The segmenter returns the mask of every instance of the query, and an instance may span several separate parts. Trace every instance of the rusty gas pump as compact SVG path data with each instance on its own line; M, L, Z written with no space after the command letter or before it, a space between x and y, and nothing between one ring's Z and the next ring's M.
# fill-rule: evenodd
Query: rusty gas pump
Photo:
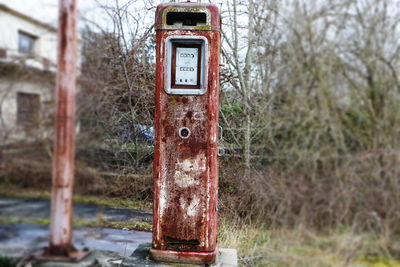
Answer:
M154 203L153 236L151 256L156 261L187 263L202 263L209 264L215 261L218 249L217 238L218 146L219 82L220 25L220 15L218 7L212 4L184 2L186 3L163 3L157 7L155 20L156 40L156 87L155 98L156 102L155 123L154 190Z

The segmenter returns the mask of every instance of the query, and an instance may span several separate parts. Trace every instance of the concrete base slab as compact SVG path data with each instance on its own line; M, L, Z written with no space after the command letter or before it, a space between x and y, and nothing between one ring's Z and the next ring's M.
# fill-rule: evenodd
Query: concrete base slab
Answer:
M127 258L123 261L121 266L128 267L135 266L164 267L171 266L177 267L206 266L204 265L183 264L163 263L159 263L155 262L150 259L150 255L151 243L144 243L139 246L131 256ZM235 249L231 249L219 248L219 250L216 263L211 265L206 265L212 267L238 267L237 251Z
M40 261L44 261L65 262L81 262L84 258L88 256L90 252L89 249L86 248L82 250L76 250L76 249L72 247L72 248L68 253L68 255L51 255L49 252L49 248L45 248L40 250L35 253L34 252L31 256L32 259Z
M23 262L21 266L55 267L118 267L190 267L197 267L201 266L218 267L238 267L237 257L237 253L235 249L228 249L220 248L219 251L216 264L210 265L177 264L165 263L158 263L150 260L150 253L151 243L143 243L137 248L131 256L125 257L115 252L107 251L93 251L85 258L82 261L73 263L49 262L45 262L31 261L27 260Z
M219 253L217 257L217 263L211 266L222 267L234 267L238 266L238 260L237 251L236 249L220 248L219 251Z
M218 246L214 251L208 252L184 252L180 251L164 250L150 249L150 258L157 262L180 263L204 264L209 264L215 262L218 255Z
M200 266L221 267L236 267L238 266L236 249L232 249L220 248L219 251L216 263L211 265L178 264L164 263L160 263L150 260L150 251L151 243L146 243L138 245L139 246L130 257L123 256L117 252L107 251L91 251L89 255L79 262L70 263L66 262L43 261L39 261L28 259L18 261L20 266L54 267L129 267L196 267Z

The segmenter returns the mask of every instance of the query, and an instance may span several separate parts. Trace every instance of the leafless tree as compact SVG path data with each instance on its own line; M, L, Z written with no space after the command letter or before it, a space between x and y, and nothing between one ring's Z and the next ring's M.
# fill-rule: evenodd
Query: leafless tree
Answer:
M146 15L150 12L151 6L148 1L129 1L122 3L117 0L109 5L99 3L102 9L108 16L112 24L111 29L94 29L90 23L84 34L85 43L83 51L83 73L82 78L84 83L81 101L82 105L80 111L83 130L86 134L81 134L83 144L89 144L89 140L97 142L93 146L99 146L104 148L101 153L108 155L104 163L110 170L110 161L118 164L111 164L113 168L127 171L132 168L137 169L141 166L141 162L148 160L152 152L149 142L140 137L139 131L151 131L153 123L153 91L154 83L152 51L154 46L152 38L152 21L146 22Z

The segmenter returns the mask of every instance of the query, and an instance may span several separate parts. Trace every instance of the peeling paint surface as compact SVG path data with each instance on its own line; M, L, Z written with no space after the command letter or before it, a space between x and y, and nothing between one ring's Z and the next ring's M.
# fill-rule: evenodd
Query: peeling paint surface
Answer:
M201 154L193 160L189 159L186 159L181 162L177 162L175 171L174 176L175 184L180 187L185 188L192 186L196 186L201 184L200 183L199 179L195 179L196 175L203 173L206 169L205 159L204 155Z
M161 257L171 251L176 256L190 258L191 253L206 253L202 257L211 263L217 244L217 208L218 172L217 152L219 100L219 69L220 35L219 30L206 30L166 29L158 28L156 34L156 82L155 149L153 178L154 186L153 250ZM165 41L169 36L190 36L197 35L206 37L209 45L208 50L207 90L204 95L170 95L165 92ZM181 138L178 130L182 128L188 128L192 134L187 138ZM211 14L211 22L220 21L215 16L214 5ZM156 21L162 21L161 17L157 17ZM156 16L162 16L161 10ZM169 4L162 4L163 9Z
M200 199L195 197L194 197L190 200L189 204L185 198L180 198L180 205L182 209L182 210L186 211L186 212L189 217L193 217L197 214L199 210L198 208L200 203Z

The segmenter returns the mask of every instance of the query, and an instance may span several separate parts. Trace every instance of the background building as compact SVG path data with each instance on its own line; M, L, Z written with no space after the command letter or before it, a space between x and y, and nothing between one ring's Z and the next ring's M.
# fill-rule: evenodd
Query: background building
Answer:
M48 134L46 123L50 121L47 119L51 113L54 86L56 66L57 50L57 32L56 28L41 22L6 6L0 4L0 138L3 142L8 143L18 140L24 139L28 141L36 139Z

